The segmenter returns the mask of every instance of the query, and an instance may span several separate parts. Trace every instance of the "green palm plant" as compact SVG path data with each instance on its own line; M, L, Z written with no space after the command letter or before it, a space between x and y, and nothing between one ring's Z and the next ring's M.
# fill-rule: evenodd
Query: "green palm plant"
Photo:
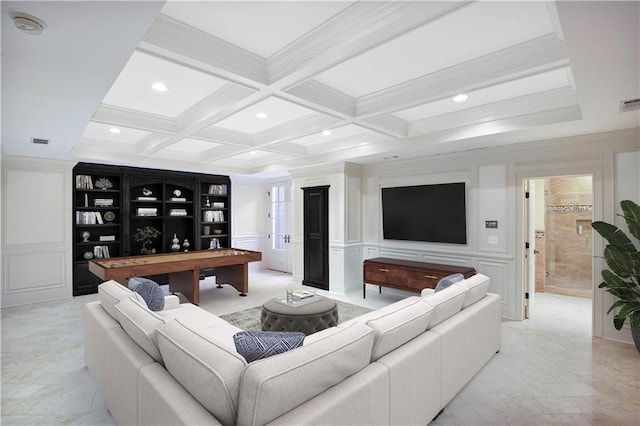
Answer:
M604 288L617 299L608 310L608 314L614 310L619 309L613 318L614 327L618 330L622 328L627 318L629 318L634 339L639 350L640 328L640 252L634 243L624 232L614 225L599 221L594 221L591 226L608 242L604 251L604 258L609 269L602 270L603 281L598 288ZM640 242L640 205L628 199L620 202L623 217L631 235Z

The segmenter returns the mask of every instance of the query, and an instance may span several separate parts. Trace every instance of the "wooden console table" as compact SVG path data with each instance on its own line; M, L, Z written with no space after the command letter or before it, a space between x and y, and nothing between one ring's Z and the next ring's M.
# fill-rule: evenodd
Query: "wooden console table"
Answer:
M414 261L402 260L387 258L374 258L363 261L363 298L366 298L366 284L375 284L379 286L379 293L383 287L388 287L408 291L420 293L424 288L435 288L439 280L444 277L456 273L462 273L466 279L476 274L475 269L470 267L463 267Z

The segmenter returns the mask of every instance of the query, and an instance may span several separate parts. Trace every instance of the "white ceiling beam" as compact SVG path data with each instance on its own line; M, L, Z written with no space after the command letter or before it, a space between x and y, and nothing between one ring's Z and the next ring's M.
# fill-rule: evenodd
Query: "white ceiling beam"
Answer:
M268 83L266 61L259 56L223 40L169 17L161 14L143 38L144 45L155 46L163 50L177 53L181 56L187 57L212 66L263 84Z
M566 107L578 106L578 99L574 89L570 87L565 87L532 94L463 110L419 120L409 123L409 136L432 133L443 130L459 127L460 122L469 125L538 113L547 110L559 110Z
M398 36L447 14L469 3L470 2L415 2L411 1L395 2L355 2L355 3L308 34L268 59L269 83L277 82L284 87L294 85L337 64L373 48Z
M176 121L171 118L127 109L103 104L99 107L90 121L111 125L144 130L152 132L174 134L178 131L178 127Z
M325 107L349 117L355 117L355 112L356 100L353 98L337 90L323 84L315 80L308 80L287 90L286 93L305 100L312 105L321 105Z
M459 93L469 92L537 73L569 66L569 59L564 45L553 33L458 65L447 68L358 99L355 113L359 117L370 116L399 110L454 96Z

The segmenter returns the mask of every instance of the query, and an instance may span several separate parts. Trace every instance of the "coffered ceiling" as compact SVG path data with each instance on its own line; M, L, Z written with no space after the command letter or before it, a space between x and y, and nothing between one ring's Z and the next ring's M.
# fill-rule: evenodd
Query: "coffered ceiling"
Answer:
M220 173L272 176L303 166L346 161L363 164L542 139L638 127L638 112L618 113L619 101L640 97L638 66L640 38L638 23L640 14L637 2L510 2L256 1L172 1L162 2L2 2L3 93L9 90L10 99L3 103L3 152L13 154L40 155L26 140L32 137L49 138L48 128L20 128L18 122L30 123L20 102L26 95L32 105L47 95L40 80L28 82L17 66L25 66L23 55L43 49L73 49L74 69L51 55L39 66L52 68L57 77L82 86L87 78L92 92L61 95L49 106L63 111L78 98L85 107L82 113L71 111L55 125L70 128L41 149L45 154L85 161L122 163ZM19 11L30 13L51 24L39 37L21 33L9 22L9 13ZM81 18L93 24L80 34L71 24ZM66 34L69 47L54 44L58 32ZM469 96L465 102L453 102L460 93ZM156 91L151 86L162 82L166 91ZM23 85L26 92L15 94L15 86ZM5 81L5 66L12 81Z

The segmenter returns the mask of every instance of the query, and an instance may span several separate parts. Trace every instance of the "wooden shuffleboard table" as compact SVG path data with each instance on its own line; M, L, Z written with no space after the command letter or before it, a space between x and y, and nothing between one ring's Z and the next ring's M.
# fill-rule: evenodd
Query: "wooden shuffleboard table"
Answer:
M129 278L140 276L149 276L159 274L169 274L169 291L173 293L182 293L191 303L199 304L199 282L200 270L206 268L215 268L216 281L221 288L221 284L229 284L239 291L241 296L245 296L248 291L248 262L261 261L261 252L230 248L159 254L119 257L115 258L95 259L89 261L89 270L104 281L112 279L126 286Z

